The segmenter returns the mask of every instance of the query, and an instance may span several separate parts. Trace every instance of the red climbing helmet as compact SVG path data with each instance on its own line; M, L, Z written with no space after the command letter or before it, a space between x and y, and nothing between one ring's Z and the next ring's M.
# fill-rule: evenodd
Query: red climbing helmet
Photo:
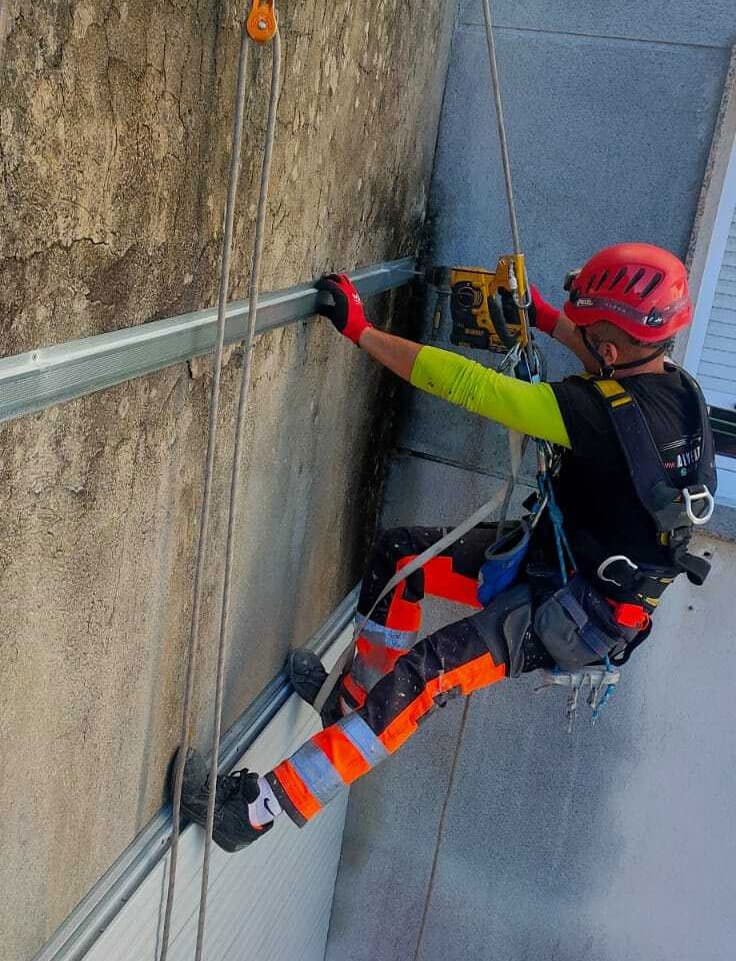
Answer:
M689 296L687 271L683 263L671 253L654 245L639 243L625 243L608 247L598 252L578 271L569 273L564 283L570 299L565 306L565 313L576 326L584 327L602 321L608 321L638 340L652 343L665 340L692 321L692 308Z

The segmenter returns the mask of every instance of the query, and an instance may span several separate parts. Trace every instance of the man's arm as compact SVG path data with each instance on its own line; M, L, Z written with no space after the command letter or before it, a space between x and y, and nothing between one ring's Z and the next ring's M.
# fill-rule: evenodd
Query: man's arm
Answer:
M431 346L424 346L418 352L410 378L412 385L522 433L569 448L571 444L554 392L548 383L530 383L503 375L454 353Z
M358 341L360 347L377 361L405 380L411 382L411 373L418 355L422 349L422 345L382 331L371 326L365 328Z
M554 339L562 344L577 356L581 361L585 362L589 357L588 352L579 334L579 330L567 317L564 312L559 314L558 318L550 334Z
M565 314L545 300L535 285L531 285L532 305L529 311L530 319L535 327L562 344L570 350L583 362L589 357L587 350L579 335L578 330ZM501 291L502 308L507 322L513 324L516 320L516 309L511 295L506 291Z
M320 311L330 318L340 332L358 345L380 363L416 387L510 428L570 448L570 442L558 404L551 387L544 383L529 383L505 376L452 352L429 346L422 346L400 337L375 329L365 318L359 296L345 275L331 275L318 283L318 289L330 292L335 300L335 306L320 306Z
M554 393L548 384L531 384L502 375L452 352L433 347L421 345L368 326L359 337L359 345L376 360L416 387L475 413L496 421L510 428L569 448L570 442Z

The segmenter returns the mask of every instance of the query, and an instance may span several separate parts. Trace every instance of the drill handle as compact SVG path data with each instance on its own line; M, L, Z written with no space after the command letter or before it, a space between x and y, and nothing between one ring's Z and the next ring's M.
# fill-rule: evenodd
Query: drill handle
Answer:
M510 349L514 347L518 339L517 335L511 332L508 327L502 309L494 295L488 295L488 306L491 322L498 337L505 348Z

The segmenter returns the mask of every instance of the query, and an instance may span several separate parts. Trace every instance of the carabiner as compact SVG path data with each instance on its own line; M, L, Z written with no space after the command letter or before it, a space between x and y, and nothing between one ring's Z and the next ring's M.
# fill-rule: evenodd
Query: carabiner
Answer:
M277 28L277 21L274 6L275 0L252 0L250 13L246 22L246 28L250 37L254 42L261 43L269 42L275 35Z
M692 494L690 488L683 488L682 493L686 512L689 518L694 525L704 525L711 519L715 505L713 496L705 485L698 485L703 488ZM705 503L705 510L697 514L693 509L693 504L703 500Z
M610 583L623 589L625 585L612 577L606 576L608 572L608 568L615 563L623 562L631 572L635 573L640 569L626 555L613 555L603 560L597 570L597 576L601 581Z

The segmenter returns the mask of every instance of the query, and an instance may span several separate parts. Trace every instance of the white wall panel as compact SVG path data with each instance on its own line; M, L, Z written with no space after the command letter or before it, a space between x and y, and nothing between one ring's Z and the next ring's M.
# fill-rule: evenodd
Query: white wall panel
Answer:
M702 352L697 367L697 375L709 401L717 406L733 409L736 403L736 335L736 256L736 208L732 210L725 247L720 264L712 263L711 269L718 274L706 329Z
M323 961L347 802L347 792L334 802L312 823L300 831L284 815L269 834L258 843L232 856L215 847L211 863L204 958L208 961ZM85 956L85 961L156 961L168 865L168 855L145 880L128 903ZM181 836L169 961L190 961L194 957L204 832L190 825ZM316 714L294 694L247 751L240 765L263 772L293 751L319 727ZM328 665L350 638L349 627L339 637L326 660Z

